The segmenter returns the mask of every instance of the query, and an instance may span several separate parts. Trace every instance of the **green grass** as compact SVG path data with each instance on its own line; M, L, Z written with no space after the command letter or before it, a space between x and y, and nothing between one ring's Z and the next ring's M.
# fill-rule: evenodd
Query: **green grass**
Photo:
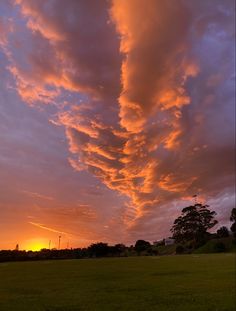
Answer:
M228 237L226 238L214 239L210 240L205 244L199 248L194 251L194 253L198 254L205 253L213 253L220 252L220 250L219 246L217 246L219 243L224 245L224 251L227 252L234 252L236 249L236 245L233 238L232 237Z
M209 254L207 255L193 255L150 257L137 257L106 259L97 259L8 263L0 263L0 311L114 311L149 311L167 311L171 310L180 311L196 311L234 311L236 306L235 295L235 254Z
M157 247L158 254L161 255L170 255L175 254L176 249L176 245L174 244L172 245L162 245Z

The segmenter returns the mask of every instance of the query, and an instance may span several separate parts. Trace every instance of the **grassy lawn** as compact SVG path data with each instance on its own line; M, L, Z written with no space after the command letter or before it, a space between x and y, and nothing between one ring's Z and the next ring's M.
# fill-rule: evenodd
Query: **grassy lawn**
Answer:
M115 310L140 311L152 310L165 311L171 310L180 311L189 311L193 310L200 311L234 311L236 306L235 289L235 254L219 254L197 255L119 258L52 261L5 263L0 263L0 311L78 311L82 310L95 311L111 311Z

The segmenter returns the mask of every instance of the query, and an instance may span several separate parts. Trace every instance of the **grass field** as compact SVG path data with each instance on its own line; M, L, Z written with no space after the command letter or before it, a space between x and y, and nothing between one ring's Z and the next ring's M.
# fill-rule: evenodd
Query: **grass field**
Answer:
M209 255L194 255L151 257L140 257L74 260L7 263L0 263L0 311L80 311L84 310L93 311L143 311L150 310L167 311L171 310L180 311L212 311L234 311L236 306L235 289L235 254L211 254Z

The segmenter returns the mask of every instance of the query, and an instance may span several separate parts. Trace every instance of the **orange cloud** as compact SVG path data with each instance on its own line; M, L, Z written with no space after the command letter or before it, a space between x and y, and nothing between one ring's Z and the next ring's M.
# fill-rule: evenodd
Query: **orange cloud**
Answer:
M178 177L177 179L173 173L165 176L161 176L159 183L158 181L158 186L161 188L170 192L185 193L186 191L192 184L197 178L198 177L194 177L194 176L189 179L186 179L186 181L183 177L181 181Z
M199 36L199 16L193 15L207 12L203 4L184 1L175 2L160 0L114 0L109 4L105 1L71 1L66 5L61 2L52 1L49 6L44 5L44 1L18 0L16 2L27 22L27 29L32 45L32 51L27 51L23 57L28 66L25 67L12 56L11 72L15 76L18 93L27 103L41 102L55 104L58 108L55 124L64 126L71 154L68 161L75 170L85 169L97 177L109 188L127 196L130 200L124 217L129 225L148 214L151 209L158 208L167 202L187 195L199 188L200 177L208 180L209 169L213 177L218 162L211 161L210 170L206 165L206 159L213 156L202 149L196 156L192 151L195 145L206 145L204 133L208 132L204 126L205 119L197 110L197 106L207 102L212 102L212 88L219 83L221 77L214 74L202 73L204 68L193 50L193 40ZM228 159L230 151L227 149L223 156ZM201 12L194 9L198 5L202 5ZM61 100L59 96L65 96L66 100ZM197 86L191 86L192 80ZM211 65L209 72L215 66ZM82 100L77 97L86 98Z
M198 70L195 63L186 61L186 54L188 46L187 37L187 31L190 20L188 16L188 9L179 2L178 6L162 1L151 0L145 3L141 0L135 1L114 0L111 10L111 15L118 31L121 36L120 50L125 55L122 66L122 83L123 89L119 99L120 105L120 109L121 125L131 132L140 132L148 121L148 117L153 110L158 107L167 110L172 107L176 107L180 108L184 105L189 104L189 97L185 94L184 85L188 77L197 75ZM174 19L176 21L174 29L169 26ZM182 54L182 59L178 57Z
M17 90L22 99L26 102L31 105L37 102L49 104L47 103L53 103L55 98L59 95L60 91L56 89L52 90L50 90L46 88L40 83L39 83L32 78L26 75L17 68L18 67L12 66L9 69L11 73L12 73L16 80L16 84Z

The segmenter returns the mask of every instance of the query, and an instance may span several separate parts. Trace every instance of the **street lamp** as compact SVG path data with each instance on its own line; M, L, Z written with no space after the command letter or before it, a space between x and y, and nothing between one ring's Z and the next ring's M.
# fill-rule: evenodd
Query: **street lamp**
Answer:
M60 249L61 235L60 237L59 235L58 247L59 251Z

